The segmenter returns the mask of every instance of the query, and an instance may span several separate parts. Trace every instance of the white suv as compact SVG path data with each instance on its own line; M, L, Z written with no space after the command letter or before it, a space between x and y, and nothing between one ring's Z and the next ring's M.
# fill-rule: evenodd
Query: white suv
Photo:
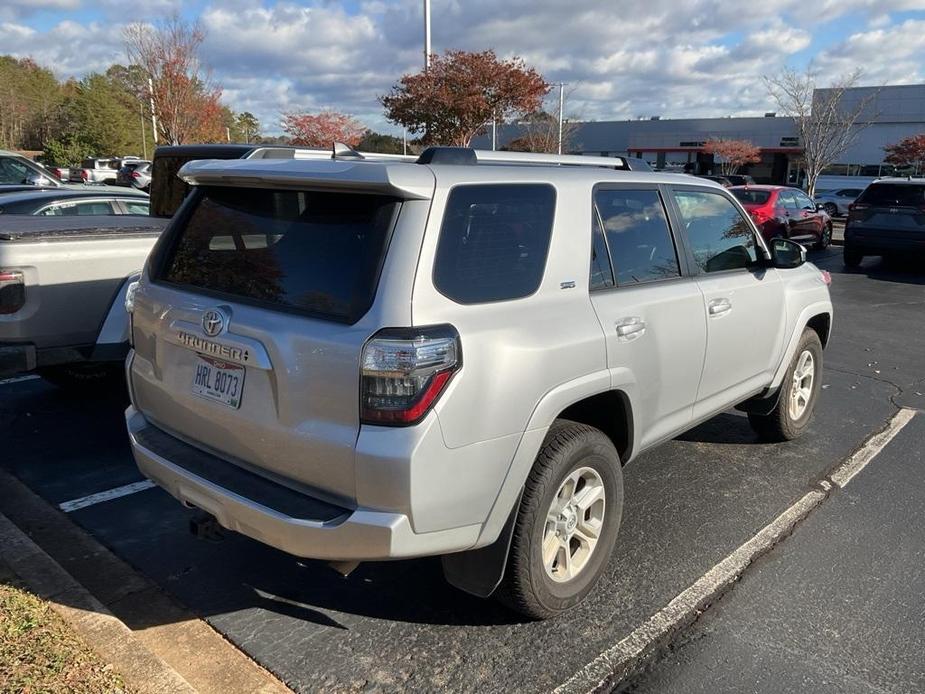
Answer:
M194 189L152 252L132 302L134 349L126 362L132 403L126 419L140 470L184 503L210 513L221 525L298 556L344 563L442 554L448 581L479 596L497 592L509 605L535 618L549 617L573 606L592 588L612 552L623 508L622 466L642 452L735 405L745 410L764 439L790 439L806 429L820 390L822 355L833 320L827 275L806 262L803 248L785 239L768 248L739 204L718 185L688 176L615 170L614 160L433 148L414 161L364 159L352 152L332 158L190 162L179 173Z

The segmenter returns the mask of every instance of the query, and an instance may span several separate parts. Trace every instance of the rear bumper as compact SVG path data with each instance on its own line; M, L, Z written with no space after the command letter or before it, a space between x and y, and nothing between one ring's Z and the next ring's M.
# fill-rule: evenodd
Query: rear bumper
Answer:
M79 345L38 349L34 344L0 344L0 378L20 373L29 372L41 367L94 362L110 362L117 363L124 360L128 351L128 343Z
M865 254L878 255L883 253L906 252L925 253L925 229L921 232L900 233L890 230L877 231L859 230L852 229L849 225L845 232L845 246Z
M141 472L186 505L198 508L214 516L222 526L299 557L333 560L381 560L443 554L468 549L474 545L481 529L481 524L416 534L407 515L362 508L350 509L327 502L260 476L198 449L158 429L133 407L128 407L126 418L134 458Z
M0 345L0 377L5 377L20 373L34 370L36 366L37 356L35 345L20 344L22 345Z

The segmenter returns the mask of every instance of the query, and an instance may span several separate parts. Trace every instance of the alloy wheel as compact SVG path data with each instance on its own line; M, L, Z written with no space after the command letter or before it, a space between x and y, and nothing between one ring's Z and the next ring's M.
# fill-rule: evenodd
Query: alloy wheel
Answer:
M793 375L788 412L791 419L797 421L804 415L809 405L812 396L815 372L815 360L810 350L804 350L799 357Z
M565 582L574 579L586 566L597 545L602 530L606 504L606 495L603 481L598 473L590 467L581 467L571 472L561 484L547 512L542 545L542 559L547 575L555 582Z

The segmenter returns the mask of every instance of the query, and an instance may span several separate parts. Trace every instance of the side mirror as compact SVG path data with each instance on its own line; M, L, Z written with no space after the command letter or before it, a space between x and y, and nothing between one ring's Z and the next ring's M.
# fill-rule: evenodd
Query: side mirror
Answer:
M824 203L815 203L815 209L818 211L823 211L825 207Z
M50 179L40 174L30 174L26 179L26 183L30 185L41 186L46 186L50 185Z
M776 238L771 241L770 248L773 267L781 269L790 269L799 267L805 263L807 258L805 247L788 239Z

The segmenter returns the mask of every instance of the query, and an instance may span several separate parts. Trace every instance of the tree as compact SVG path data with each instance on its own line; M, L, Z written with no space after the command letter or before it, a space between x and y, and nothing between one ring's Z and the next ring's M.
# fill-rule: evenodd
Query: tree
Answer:
M333 111L323 111L317 114L301 113L288 113L283 115L282 127L291 137L291 143L296 145L325 148L331 147L334 142L340 142L356 148L366 132L366 128L351 116Z
M358 144L357 149L366 152L371 152L389 154L404 154L404 144L402 139L391 135L376 133L368 129ZM415 148L414 143L408 142L408 153L411 154L417 152L419 148Z
M857 71L835 80L830 87L816 90L816 74L809 69L802 74L788 69L778 75L763 78L768 92L783 114L792 117L795 121L802 148L807 180L807 194L814 195L817 180L825 168L837 162L838 158L856 142L862 130L869 125L871 118L862 122L861 118L877 95L875 90L856 100L845 98L846 92L857 85L861 74Z
M527 115L517 124L521 130L521 135L508 143L503 149L514 151L546 153L557 153L559 142L559 129L558 116L545 111L538 111ZM578 128L578 124L574 118L563 119L562 130L562 152L568 152L571 146Z
M171 144L194 142L223 141L225 137L220 100L222 89L213 83L209 72L199 61L199 50L205 37L204 31L198 23L187 23L177 15L155 26L142 23L131 24L123 30L124 44L131 64L141 70L145 80L150 86L145 96L153 101L159 134L159 138Z
M899 142L883 148L887 155L884 161L902 167L912 167L914 175L925 171L925 133L905 138Z
M45 140L57 133L57 112L64 97L63 89L51 71L38 65L30 58L17 58L10 56L0 56L0 146L19 149L40 149Z
M238 114L235 119L235 140L238 141L242 140L246 143L259 139L260 135L260 124L258 119L251 113L246 111Z
M735 174L741 166L760 162L760 149L747 140L717 139L712 139L704 143L703 148L704 153L710 154L721 157L721 174Z
M413 133L421 133L423 144L443 144L469 146L473 137L482 133L493 120L502 122L540 109L550 86L536 70L527 67L521 59L499 60L492 50L479 53L449 50L444 56L433 55L429 68L419 73L404 75L388 94L379 98L389 120L405 127Z

